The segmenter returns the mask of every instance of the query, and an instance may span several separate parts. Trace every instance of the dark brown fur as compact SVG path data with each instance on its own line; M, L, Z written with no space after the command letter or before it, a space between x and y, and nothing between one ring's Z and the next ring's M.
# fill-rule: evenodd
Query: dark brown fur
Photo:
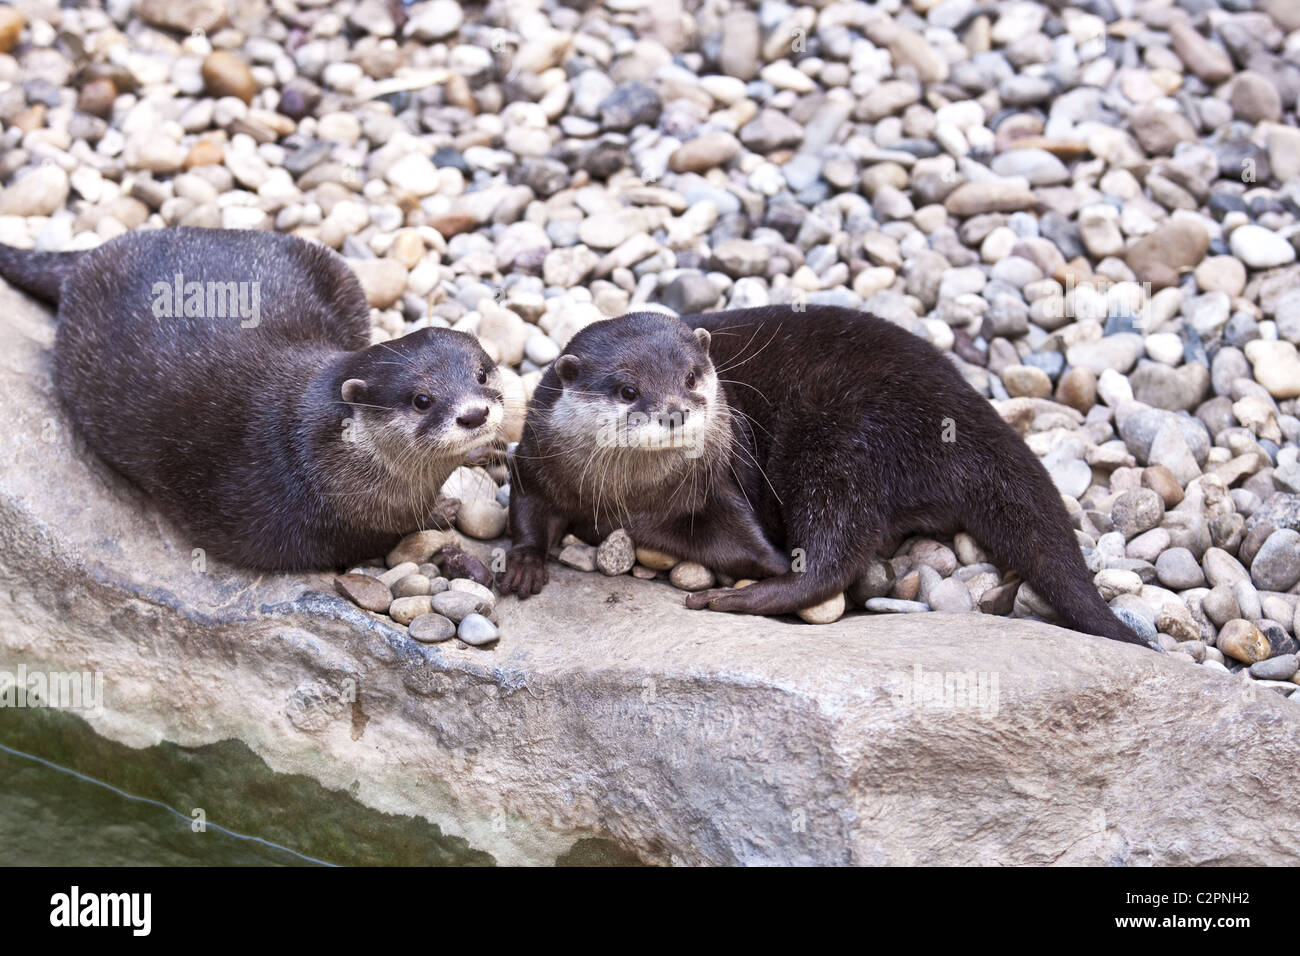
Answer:
M965 528L999 560L1011 566L1076 629L1122 641L1143 643L1107 606L1091 583L1060 496L1037 457L947 360L926 342L873 315L832 307L770 307L673 318L646 312L596 324L579 333L544 377L530 406L523 440L512 458L512 546L503 585L524 598L546 581L545 557L567 526L597 536L622 525L637 543L702 563L733 577L767 576L744 589L716 589L688 596L690 607L761 614L785 614L819 603L848 588L888 544L912 533L945 533ZM693 462L678 450L601 452L579 468L589 442L552 420L563 395L602 401L628 383L640 391L635 407L703 410L704 397L682 381L689 370L710 364L717 369L727 435ZM803 549L805 571L790 571L793 549ZM708 330L703 347L691 329Z
M320 245L276 233L175 228L131 233L85 253L37 254L0 246L0 276L59 306L53 376L66 411L93 450L152 496L190 533L193 546L245 566L272 569L330 568L387 551L403 533L426 526L443 480L464 458L466 445L493 441L502 400L492 362L473 337L443 329L426 329L371 347L369 311L357 279L341 257ZM260 314L256 326L246 327L239 317L156 317L155 283L171 283L178 272L188 282L257 282ZM414 409L414 394L429 395L430 408Z

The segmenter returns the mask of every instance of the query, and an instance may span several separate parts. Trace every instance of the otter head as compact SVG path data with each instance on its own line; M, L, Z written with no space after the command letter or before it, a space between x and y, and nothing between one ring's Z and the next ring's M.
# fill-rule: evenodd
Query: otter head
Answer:
M500 376L495 364L472 335L447 329L425 328L398 339L373 345L349 358L340 396L352 409L351 440L362 442L396 469L410 471L414 477L448 472L476 450L498 442L504 413Z
M555 433L601 450L616 449L672 461L699 458L708 450L725 407L708 350L710 335L706 329L693 329L677 318L657 313L636 313L592 324L577 334L552 366L561 390L549 414Z

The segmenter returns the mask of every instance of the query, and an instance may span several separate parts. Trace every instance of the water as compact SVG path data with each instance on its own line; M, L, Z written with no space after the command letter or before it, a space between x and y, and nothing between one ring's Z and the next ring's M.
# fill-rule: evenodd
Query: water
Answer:
M69 712L37 708L0 708L0 865L54 866L143 865L271 866L384 865L494 866L494 858L422 819L388 814L363 806L349 792L327 790L308 777L275 773L244 744L229 740L190 749L167 743L137 750L96 735L83 719ZM581 840L556 865L636 865L636 858L606 840ZM194 809L201 807L207 827L195 827Z

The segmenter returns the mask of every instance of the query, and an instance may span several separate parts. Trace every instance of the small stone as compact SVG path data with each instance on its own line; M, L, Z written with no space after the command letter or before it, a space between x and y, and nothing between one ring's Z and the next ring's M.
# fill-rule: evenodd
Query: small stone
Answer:
M831 598L797 612L798 616L807 623L814 624L828 624L839 620L844 614L846 607L846 599L844 593L839 593Z
M37 167L14 181L0 193L0 215L25 216L49 216L62 207L67 199L70 187L68 175L58 165L46 164Z
M235 54L224 50L217 50L205 57L201 71L206 90L214 97L233 96L247 103L251 102L257 90L256 80L246 63Z
M1125 261L1140 281L1150 282L1156 290L1176 285L1181 271L1195 267L1203 260L1210 244L1209 233L1198 223L1182 219L1169 222L1133 243L1125 255Z
M1141 480L1142 486L1156 492L1162 500L1166 509L1172 508L1181 502L1184 497L1184 490L1168 467L1156 463L1143 469Z
M393 600L388 610L388 615L400 624L407 625L418 616L431 613L433 608L431 595L418 595L416 596L400 597Z
M637 80L618 87L599 104L598 111L605 129L617 131L627 131L638 125L652 125L656 123L662 110L662 105L659 94L650 86Z
M1155 563L1158 579L1162 585L1177 591L1204 586L1204 575L1200 565L1190 550L1180 547L1170 549L1160 554Z
M1288 399L1300 396L1300 356L1295 345L1290 342L1277 340L1271 341L1262 339L1247 342L1245 351L1252 364L1255 379L1276 399ZM1233 410L1235 414L1237 409L1235 404Z
M1238 74L1233 83L1230 95L1230 103L1237 118L1250 123L1265 121L1276 122L1282 118L1282 103L1276 87L1267 77L1253 70L1247 70Z
M424 643L438 643L448 640L457 634L457 628L455 623L440 614L434 613L427 613L415 617L408 625L408 636L417 641Z
M405 290L407 281L407 270L396 260L389 258L377 258L375 259L348 259L348 264L357 276L369 305L375 308L384 309L395 303Z
M1013 397L1046 398L1052 394L1052 382L1048 375L1039 368L1023 365L1012 365L1003 370L1002 379L1009 395Z
M1270 656L1270 646L1268 640L1258 628L1249 621L1242 619L1229 620L1221 629L1216 642L1217 647L1224 655L1251 665L1266 659Z
M395 598L411 597L425 595L429 595L431 591L431 578L417 572L405 575L392 586L392 592Z
M1069 369L1062 375L1057 387L1056 397L1058 401L1085 414L1096 404L1097 392L1097 375L1089 369L1076 367Z
M1157 526L1165 513L1165 506L1160 496L1150 489L1144 488L1126 492L1118 497L1112 507L1112 518L1116 529L1128 539Z
M384 175L386 180L399 191L418 197L425 197L438 192L442 181L440 174L432 162L422 154L413 152L405 155L389 166Z
M881 613L915 613L926 612L930 610L929 605L919 601L906 600L882 597L868 599L864 604L865 610Z
M392 593L386 585L374 577L363 574L349 573L335 578L335 586L339 593L358 606L377 613L386 613L393 600Z
M719 299L719 290L703 273L687 272L679 275L666 285L660 294L661 303L682 315L698 313L714 305Z
M1293 262L1296 257L1296 249L1284 238L1271 230L1258 225L1248 224L1239 227L1232 232L1229 242L1232 253L1248 267L1257 270L1273 268Z
M962 218L993 212L1013 212L1031 208L1036 202L1033 192L1014 181L993 180L965 183L953 190L944 201L944 206L950 214Z
M672 153L669 162L670 169L677 173L696 172L704 172L715 167L726 165L740 152L741 144L732 134L718 131L705 133L685 143Z
M1232 60L1226 51L1201 35L1188 22L1178 22L1169 27L1169 32L1173 48L1188 70L1210 85L1217 85L1230 79L1235 72Z
M1239 260L1231 256L1220 255L1207 258L1195 269L1195 279L1198 287L1203 293L1214 292L1222 292L1231 297L1240 296L1245 288L1247 278L1246 269Z
M451 589L432 595L430 599L431 610L457 623L470 614L493 615L493 606L491 602L485 601L478 595Z
M656 571L669 571L679 563L680 559L666 553L643 547L637 547L635 551L636 561L646 567Z
M480 497L474 497L463 502L456 518L456 526L462 533L480 540L493 540L502 536L505 532L508 516L507 510L494 500Z
M10 6L0 7L0 53L10 53L18 43L22 32L26 24L26 18L22 12Z
M1250 581L1250 575L1237 559L1223 549L1212 547L1206 551L1203 562L1206 577L1212 587L1224 584L1231 586L1240 581Z
M676 587L682 590L695 592L707 589L713 586L715 582L715 577L709 569L700 564L690 561L682 561L673 568L669 575L670 582Z
M467 615L461 620L457 629L457 638L472 646L485 646L496 642L499 638L499 630L490 620L476 613L472 613Z
M951 613L964 613L972 611L974 606L970 590L963 581L948 577L930 589L927 596L927 602L933 611Z
M1249 669L1251 676L1257 679L1284 681L1291 680L1300 670L1300 658L1295 654L1285 654L1252 663Z
M981 613L1003 616L1011 614L1014 608L1020 586L1020 582L1011 582L988 589L982 594L978 603L978 608Z
M1255 556L1250 571L1252 581L1262 590L1281 592L1289 591L1300 579L1300 532L1289 529L1280 529L1273 532L1266 540Z
M584 544L573 543L566 546L562 549L558 559L564 565L586 572L594 572L597 568L597 548Z
M636 562L636 550L630 537L624 529L618 529L605 539L597 549L596 560L597 570L609 577L628 573Z
M1094 583L1104 599L1109 602L1122 594L1139 594L1142 588L1142 580L1136 572L1115 568L1107 568L1097 573L1094 577Z

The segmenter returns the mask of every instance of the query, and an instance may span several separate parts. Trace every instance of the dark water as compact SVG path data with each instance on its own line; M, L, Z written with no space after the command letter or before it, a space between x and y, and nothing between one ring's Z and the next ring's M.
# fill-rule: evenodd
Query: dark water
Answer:
M0 709L0 865L256 865L289 866L354 865L494 865L494 858L422 819L386 814L363 806L346 791L329 791L305 776L274 773L246 745L232 740L190 749L166 743L138 750L98 737L81 717L54 709ZM583 840L556 863L560 865L627 865L636 860L604 840ZM207 827L196 833L194 808L203 808Z

